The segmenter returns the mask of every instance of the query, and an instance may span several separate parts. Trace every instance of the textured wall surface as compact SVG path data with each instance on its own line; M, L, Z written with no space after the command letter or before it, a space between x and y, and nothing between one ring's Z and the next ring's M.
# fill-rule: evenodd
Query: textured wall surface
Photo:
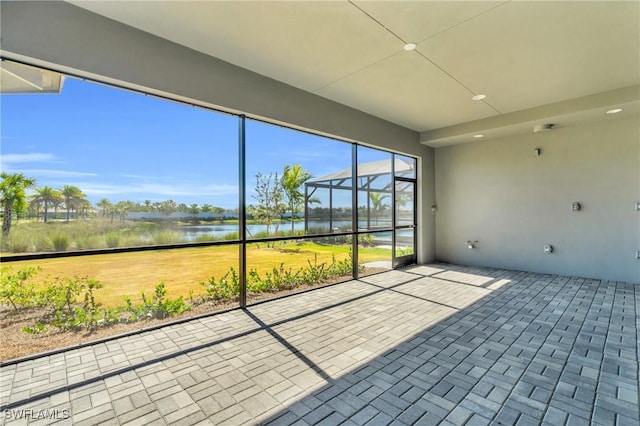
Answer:
M640 283L640 260L635 258L635 252L640 249L640 211L635 211L635 205L640 199L640 120L638 116L625 116L624 112L598 122L495 140L440 148L436 149L436 197L439 209L436 220L436 255L439 260L472 265L494 266L540 272L580 276ZM478 240L475 249L468 249L464 243L469 240ZM553 253L545 254L542 247L546 244L554 245ZM579 211L571 211L572 202L579 202L583 208ZM533 153L535 148L541 148L541 156L535 157Z

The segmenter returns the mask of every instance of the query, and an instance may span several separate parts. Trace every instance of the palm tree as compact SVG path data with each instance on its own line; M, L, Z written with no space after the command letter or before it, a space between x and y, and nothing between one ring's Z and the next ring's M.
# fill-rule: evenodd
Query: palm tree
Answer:
M25 190L34 186L37 180L31 178L26 178L23 174L17 173L8 174L3 172L0 176L1 177L0 188L1 203L3 207L3 216L2 233L3 237L7 237L11 229L13 210L19 211L25 209L26 203Z
M33 198L33 202L43 205L44 214L43 215L45 224L47 222L48 210L49 205L54 205L61 197L60 192L49 186L45 186L37 189Z
M135 210L135 203L129 200L124 201L119 201L114 207L114 213L118 215L121 222L124 222L128 213Z
M112 204L108 199L104 198L100 199L96 205L102 210L102 216L105 217L110 210L112 206Z
M305 200L305 195L300 189L312 176L309 172L303 169L301 165L285 165L284 168L280 183L283 189L291 215L291 235L294 235L294 230L295 214L301 210L300 207ZM320 201L316 198L306 200L308 204Z
M81 205L80 200L83 200L86 196L78 187L70 185L65 185L61 191L61 193L64 198L64 203L67 211L66 220L68 223L70 219L70 211L75 208L77 214L77 208Z
M161 212L167 216L171 216L171 213L176 212L178 209L178 204L174 201L170 199L169 200L163 201L160 206L159 208L160 212Z
M88 216L89 211L91 207L91 205L90 201L84 198L77 200L73 202L73 207L76 212L76 218L79 217L79 213L82 212L82 217L86 219Z
M373 205L373 209L374 215L376 221L376 225L378 225L378 216L384 207L383 202L386 198L389 198L389 194L385 194L381 192L370 192L369 196Z
M58 211L59 207L63 204L64 200L62 194L58 191L57 195L56 196L52 201L52 202L54 209L54 213L53 217L55 220L58 216Z
M200 211L200 207L195 203L194 203L190 205L187 210L193 217L195 219Z

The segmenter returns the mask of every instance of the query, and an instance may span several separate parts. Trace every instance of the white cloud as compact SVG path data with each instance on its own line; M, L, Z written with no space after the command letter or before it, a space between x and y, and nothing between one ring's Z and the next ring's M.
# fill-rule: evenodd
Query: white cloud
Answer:
M49 163L58 162L57 158L54 154L46 153L29 153L25 154L4 154L0 157L3 164L36 163Z
M149 183L133 184L105 184L86 182L87 183L76 182L75 185L82 189L84 193L90 196L99 197L118 195L124 198L136 196L141 196L146 198L157 197L169 198L176 197L196 197L200 198L226 196L237 196L238 192L237 186L225 184L218 184L203 185L199 182L174 184L153 184Z
M21 173L29 176L33 176L37 178L58 178L81 177L93 177L98 175L96 173L80 172L60 170L48 169L16 169L10 171L12 172Z

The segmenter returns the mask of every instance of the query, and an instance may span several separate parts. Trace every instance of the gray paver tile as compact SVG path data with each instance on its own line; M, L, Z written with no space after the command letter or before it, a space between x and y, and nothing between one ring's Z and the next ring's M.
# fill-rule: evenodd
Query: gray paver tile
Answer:
M389 272L249 308L265 324L278 323L271 330L291 346L285 345L239 310L127 337L0 369L2 404L13 403L20 408L68 408L78 423L157 424L240 424L256 422L275 424L461 424L600 424L636 424L640 419L638 408L638 340L640 287L626 284L485 268L438 265ZM189 348L222 337L230 339L192 352ZM39 400L37 394L49 389L54 393ZM177 354L154 363L159 354ZM233 337L236 333L256 329L253 333ZM494 285L504 279L508 284Z

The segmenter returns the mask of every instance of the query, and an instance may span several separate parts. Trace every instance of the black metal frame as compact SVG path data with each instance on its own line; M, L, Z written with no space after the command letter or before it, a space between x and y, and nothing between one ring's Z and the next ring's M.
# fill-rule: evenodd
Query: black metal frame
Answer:
M416 179L407 178L395 176L393 184L394 194L393 222L394 226L393 237L393 259L392 264L394 269L396 268L415 263L417 258L416 246L417 228L417 214L416 207L417 183ZM413 205L414 203L412 224L408 225L398 225L396 214L397 209L396 184L399 182L405 182L413 186ZM396 232L401 229L413 229L413 254L398 257L396 254L397 242Z
M239 173L238 177L239 187L239 229L240 239L234 240L125 247L102 249L58 252L46 252L29 254L2 256L0 260L4 263L53 258L72 257L160 250L228 245L239 245L240 308L246 308L247 304L246 277L246 244L269 242L300 240L308 240L322 238L344 236L352 236L353 279L358 279L358 236L363 235L387 232L391 232L393 245L392 256L392 264L395 263L395 178L394 167L396 154L379 148L372 148L377 150L390 153L392 164L392 181L390 189L375 190L375 192L384 192L392 194L392 226L388 228L370 228L369 207L367 229L361 231L358 227L358 198L357 149L359 144L352 142L347 142L333 138L336 142L350 143L352 148L352 162L351 187L339 188L352 191L352 212L351 216L352 228L351 232L333 232L332 218L330 218L330 233L306 234L302 236L294 236L247 239L246 219L247 213L246 190L246 116L215 109L205 106L185 102L167 97L147 93L129 88L82 77L52 69L48 70L83 80L155 97L237 117L239 125L238 140ZM257 119L251 118L253 120L279 126L297 131L301 130ZM308 203L305 202L305 224L308 217ZM309 198L313 193L309 194L305 184L305 199ZM1 56L0 60L10 60L14 62L19 62ZM414 192L418 181L413 178ZM368 182L368 192L372 192L370 186L372 179ZM414 195L414 224L416 212ZM327 185L331 192L333 185ZM331 201L330 199L330 212L332 217Z

